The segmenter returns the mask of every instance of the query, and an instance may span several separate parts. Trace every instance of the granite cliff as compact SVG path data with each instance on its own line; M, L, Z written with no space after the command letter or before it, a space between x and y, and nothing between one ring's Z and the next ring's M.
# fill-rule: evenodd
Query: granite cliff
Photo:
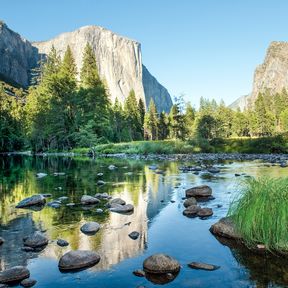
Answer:
M117 35L111 31L98 26L86 26L72 32L64 33L48 41L36 42L30 42L24 39L18 34L9 29L3 22L0 27L0 76L23 86L28 86L31 75L31 70L36 67L40 59L44 59L53 45L62 57L69 44L74 55L78 70L80 72L84 48L88 42L93 48L96 58L100 76L104 80L108 87L111 100L114 102L116 98L123 103L131 90L134 90L138 99L141 98L144 102L148 106L152 97L157 107L158 111L169 111L172 105L172 100L167 90L153 77L142 63L141 44L136 41Z
M257 67L254 73L254 78L253 83L252 90L251 94L239 98L229 106L233 109L237 109L238 107L242 110L252 108L257 98L258 94L267 90L273 95L283 90L283 88L288 89L288 42L272 42L269 46L263 63Z

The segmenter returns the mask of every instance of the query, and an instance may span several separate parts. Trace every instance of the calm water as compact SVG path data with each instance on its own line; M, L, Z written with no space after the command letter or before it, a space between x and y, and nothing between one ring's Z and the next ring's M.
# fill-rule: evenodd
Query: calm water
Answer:
M265 258L261 256L254 256L245 250L221 244L209 231L209 227L220 218L226 215L229 203L237 193L237 187L243 177L235 177L234 173L246 173L252 176L268 175L273 176L288 176L288 168L266 167L262 162L219 163L222 172L212 179L204 179L191 173L181 173L178 168L184 163L170 162L146 162L111 159L94 160L51 157L47 158L17 157L0 157L0 236L7 240L0 248L0 270L17 265L24 265L28 267L32 277L38 281L36 287L136 287L141 286L156 287L145 278L138 278L132 274L133 270L140 269L145 258L154 253L166 253L177 259L183 267L177 278L165 286L173 287L288 287L288 262L279 258ZM206 220L185 218L182 214L185 189L198 184L207 184L211 186L216 199L203 205L213 208L214 215ZM107 192L114 197L120 197L136 206L133 215L122 215L106 211L102 214L96 214L96 208L86 209L80 206L69 207L64 204L70 202L78 203L83 194L93 195L99 192ZM58 260L62 254L72 249L96 250L101 256L101 262L90 269L75 273L61 273L58 269ZM14 208L16 203L26 197L40 193L52 193L51 201L65 195L69 198L58 210L48 207L36 212ZM23 243L21 239L36 230L45 231L51 241L44 251L37 253L26 253L21 250ZM81 225L90 220L101 223L102 229L94 236L86 236L79 231ZM222 266L219 270L211 272L189 269L186 264L193 261L205 262ZM147 167L152 164L156 164L165 171L165 175L156 174ZM71 244L64 248L58 247L56 241L59 237L65 239ZM129 238L128 234L133 231L141 232L141 237L135 241ZM101 179L107 183L99 188L96 184L100 172L105 174ZM38 172L48 173L47 177L38 179L34 176ZM117 165L118 169L111 171L107 168L111 164ZM53 176L53 172L66 172L65 176Z

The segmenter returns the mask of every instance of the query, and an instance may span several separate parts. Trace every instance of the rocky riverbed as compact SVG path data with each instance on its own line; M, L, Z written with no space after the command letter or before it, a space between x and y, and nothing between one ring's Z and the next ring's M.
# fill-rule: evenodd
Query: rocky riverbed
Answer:
M250 253L227 237L217 238L221 234L225 237L232 231L220 225L220 234L215 233L215 224L227 214L230 201L238 195L241 182L248 178L268 175L280 177L287 176L286 155L259 155L244 155L218 154L198 154L193 156L183 155L169 155L147 156L144 160L121 156L117 158L89 159L52 156L51 157L7 156L0 158L1 167L5 167L0 174L0 198L1 204L0 235L0 271L0 281L12 273L22 285L36 285L40 287L89 287L95 283L101 287L152 287L156 284L169 283L169 287L249 287L257 284L266 283L280 287L287 285L288 262L282 258ZM71 274L66 273L72 270L78 272Z

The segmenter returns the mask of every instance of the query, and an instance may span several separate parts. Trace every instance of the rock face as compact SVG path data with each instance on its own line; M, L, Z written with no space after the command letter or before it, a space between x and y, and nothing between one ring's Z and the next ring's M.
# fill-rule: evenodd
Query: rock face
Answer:
M252 93L249 95L241 97L235 101L230 105L231 108L237 110L238 106L241 110L245 110L253 107L259 93L264 91L269 90L272 95L282 91L284 88L288 89L288 42L272 42L268 48L265 58L263 63L257 67L254 73L254 78L253 82Z
M173 105L170 94L169 93L166 88L159 83L156 78L151 75L147 68L143 65L142 66L143 70L143 74L142 79L143 77L143 82L144 92L146 100L146 105L148 106L150 102L151 99L153 99L157 108L158 112L166 111L166 112L170 110L172 105ZM153 96L158 94L158 97Z
M65 271L81 269L90 267L96 265L100 260L100 256L96 253L92 251L82 250L77 250L75 251L71 251L65 254L60 258L59 263L58 265L60 270L64 270Z
M24 86L30 85L31 69L36 67L40 59L44 60L53 45L62 57L68 45L71 47L77 66L79 72L81 68L83 52L87 42L91 45L95 54L100 76L107 84L112 103L116 98L123 104L131 89L134 90L138 99L142 99L148 108L151 98L153 98L159 112L164 110L168 112L172 105L171 97L166 89L153 77L142 63L141 44L136 41L117 35L111 31L98 26L86 26L72 32L64 33L48 41L31 43L23 38L18 34L9 29L6 24L0 21L0 77Z
M37 65L38 55L37 48L33 47L30 43L19 35L8 28L7 25L0 21L0 77L6 79L12 82L15 82L23 86L29 86L30 69Z
M249 93L248 95L244 95L240 97L230 104L228 107L235 111L237 111L239 108L241 112L245 111L248 107L250 102L251 95Z
M30 273L28 269L22 266L16 266L9 269L0 272L0 283L2 284L6 284L16 282L18 282L30 276Z
M265 59L263 64L259 65L256 69L254 75L254 79L252 92L251 97L251 103L254 103L257 97L259 92L263 92L267 89L269 89L272 95L278 92L281 92L283 88L288 88L288 42L272 42L269 47L267 51Z
M121 36L117 35L110 31L98 26L85 26L75 31L62 34L51 40L44 42L34 42L32 46L37 47L40 53L47 55L53 45L62 57L63 56L68 44L72 50L78 69L81 70L83 52L87 42L91 45L95 53L100 75L107 83L112 102L117 98L122 104L131 90L134 90L138 99L142 98L148 107L151 98L153 98L157 108L160 111L169 111L172 105L171 97L168 92L149 72L142 64L141 44L137 42Z

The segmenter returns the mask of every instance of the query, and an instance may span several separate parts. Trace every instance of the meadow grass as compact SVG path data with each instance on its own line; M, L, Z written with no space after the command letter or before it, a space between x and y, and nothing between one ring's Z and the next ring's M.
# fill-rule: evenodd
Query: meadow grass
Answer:
M263 177L256 179L252 178L244 181L241 186L241 190L239 196L231 203L228 215L232 217L236 227L242 236L245 243L248 247L254 247L258 244L264 244L267 250L288 253L288 178L276 178Z

